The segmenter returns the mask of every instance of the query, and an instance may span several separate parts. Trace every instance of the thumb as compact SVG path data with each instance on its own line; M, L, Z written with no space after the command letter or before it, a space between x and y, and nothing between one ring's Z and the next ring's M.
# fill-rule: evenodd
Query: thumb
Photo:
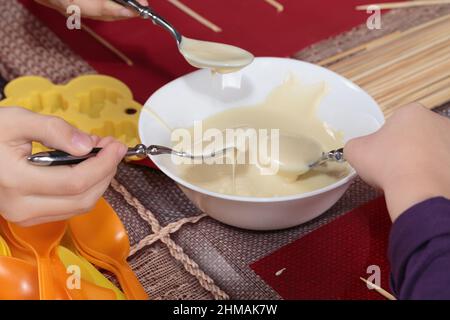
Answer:
M91 136L77 129L61 118L50 116L46 116L27 111L25 110L20 121L21 124L18 133L19 137L27 140L27 142L32 141L40 142L41 143L48 147L64 151L76 156L84 155L90 152L94 146L94 142Z
M373 144L374 134L366 136L353 139L346 143L344 150L345 157L348 162L356 171L361 178L367 183L375 187L379 187L377 174L379 170L377 170L376 165L377 161L373 161L378 157L374 157Z

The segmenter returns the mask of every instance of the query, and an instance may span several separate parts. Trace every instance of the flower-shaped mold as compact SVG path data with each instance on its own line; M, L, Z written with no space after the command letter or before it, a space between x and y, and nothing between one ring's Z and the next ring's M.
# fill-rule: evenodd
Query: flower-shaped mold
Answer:
M86 75L74 79L65 85L56 85L43 77L28 76L15 79L5 87L5 99L0 102L0 106L19 106L43 114L61 117L76 127L83 131L100 136L113 136L129 146L133 146L139 143L137 124L142 106L134 100L130 89L122 82L114 78L101 75ZM45 150L43 146L34 143L33 152Z

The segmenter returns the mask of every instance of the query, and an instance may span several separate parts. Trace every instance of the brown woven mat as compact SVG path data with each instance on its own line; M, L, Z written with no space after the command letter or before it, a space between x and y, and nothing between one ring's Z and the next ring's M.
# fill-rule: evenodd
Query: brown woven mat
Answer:
M279 295L269 287L249 269L250 263L329 222L345 212L378 196L377 192L357 178L349 190L337 204L322 216L306 224L292 229L274 232L252 232L229 227L204 216L190 202L171 180L158 171L130 165L121 164L115 181L105 196L119 214L127 229L132 246L145 239L150 244L136 252L129 260L135 272L153 299L280 299ZM61 41L14 0L0 2L0 75L9 80L22 75L31 74L44 76L57 83L65 82L78 75L95 72L83 60L68 49ZM296 54L297 58L313 62L386 33L434 18L448 12L445 8L432 7L393 12L383 16L383 30L374 32L362 27L337 37L322 42Z

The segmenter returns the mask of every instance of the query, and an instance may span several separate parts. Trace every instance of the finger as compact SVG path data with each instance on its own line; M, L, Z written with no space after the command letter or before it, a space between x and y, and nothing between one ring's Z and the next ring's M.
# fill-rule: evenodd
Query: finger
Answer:
M34 0L38 3L47 7L60 11L62 10L61 6L56 4L52 1L46 0Z
M65 15L67 15L67 7L74 4L80 8L82 16L85 17L100 20L108 21L131 18L138 15L136 11L125 7L110 0L100 0L96 1L88 0L36 0L38 3L56 10ZM148 6L149 4L147 0L137 0L141 5Z
M359 176L367 183L379 189L379 173L377 167L377 163L379 163L380 159L375 150L379 150L377 140L378 132L369 135L350 140L344 147L344 154L346 159L349 163L356 171Z
M77 0L72 3L78 5L81 9L81 15L87 17L97 19L102 19L107 20L121 18L129 18L137 16L138 14L136 11L121 5L109 0L98 1L86 0ZM137 1L143 5L148 6L148 2L144 0Z
M97 144L96 146L99 148L102 148L106 146L115 141L117 140L113 137L109 136L110 137L105 137L100 139L100 140Z
M361 161L362 155L364 155L365 143L366 137L359 137L351 140L346 143L344 147L344 152L346 160L353 166L357 166Z
M128 149L123 144L114 141L105 146L98 155L72 167L68 166L52 167L38 167L30 165L25 159L20 167L21 174L28 177L27 184L19 187L27 194L62 196L82 194L89 189L117 170L117 165L121 162Z

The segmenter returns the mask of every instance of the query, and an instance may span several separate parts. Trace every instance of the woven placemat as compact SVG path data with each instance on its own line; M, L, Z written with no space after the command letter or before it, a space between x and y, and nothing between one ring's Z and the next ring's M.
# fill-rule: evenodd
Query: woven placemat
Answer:
M148 293L155 299L280 299L279 295L262 281L249 267L250 263L329 222L344 213L378 196L376 191L358 179L354 181L349 190L335 206L320 217L299 227L275 232L252 232L229 227L207 217L194 206L171 180L159 171L137 166L122 164L112 186L105 195L125 224L135 253L130 257L129 261ZM45 76L56 83L63 83L78 75L95 72L91 67L72 51L46 27L14 0L0 3L0 74L7 80L29 74ZM313 62L392 31L435 18L447 12L440 6L387 13L383 15L383 31L369 31L363 26L340 36L322 42L296 54L297 58Z

